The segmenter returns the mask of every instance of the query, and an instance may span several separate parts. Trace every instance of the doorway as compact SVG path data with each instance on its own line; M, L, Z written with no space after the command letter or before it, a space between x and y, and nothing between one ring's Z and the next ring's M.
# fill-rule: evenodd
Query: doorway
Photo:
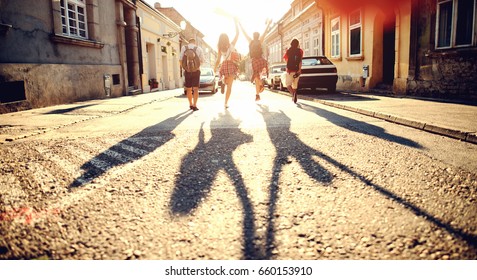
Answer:
M148 78L151 79L157 79L156 62L156 52L155 45L153 44L149 44L149 42L146 46L147 51L148 71Z
M394 78L395 72L395 52L396 50L395 45L396 23L396 17L394 13L391 13L387 15L383 25L383 73L383 84L388 85L393 85Z

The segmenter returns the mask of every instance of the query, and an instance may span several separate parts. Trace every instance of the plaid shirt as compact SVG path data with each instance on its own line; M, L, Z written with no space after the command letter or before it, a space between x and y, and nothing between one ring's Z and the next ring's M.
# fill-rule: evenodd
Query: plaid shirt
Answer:
M260 78L260 74L265 67L268 75L268 63L264 58L260 57L261 58L253 58L252 61L252 66L253 72L251 80L253 81L256 77Z

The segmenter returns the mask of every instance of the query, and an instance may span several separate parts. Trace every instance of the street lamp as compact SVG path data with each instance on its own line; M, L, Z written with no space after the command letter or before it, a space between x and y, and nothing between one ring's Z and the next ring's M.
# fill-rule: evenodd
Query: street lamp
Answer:
M186 23L185 21L181 21L180 24L181 31L177 32L169 32L165 34L162 35L165 37L167 37L172 38L176 36L182 32L182 31L186 29Z

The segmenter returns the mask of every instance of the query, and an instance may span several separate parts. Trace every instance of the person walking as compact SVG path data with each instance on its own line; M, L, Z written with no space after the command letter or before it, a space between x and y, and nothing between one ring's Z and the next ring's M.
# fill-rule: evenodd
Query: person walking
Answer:
M197 102L199 97L200 71L200 64L204 61L202 49L196 45L196 42L194 38L190 39L188 44L183 46L181 50L180 57L180 66L184 71L186 94L189 102L189 106L191 110L195 111L199 110L197 106Z
M219 73L221 80L223 77L223 81L221 87L221 92L224 93L224 87L226 87L225 103L223 107L228 108L228 102L231 95L232 87L233 82L237 75L239 71L238 63L240 58L235 48L236 43L238 39L239 33L238 20L235 18L236 35L235 36L231 43L227 34L223 33L219 36L218 47L218 58L215 65L214 72L216 72L219 65L221 62Z
M263 44L265 36L269 29L272 20L267 20L267 24L265 29L261 36L259 32L253 32L253 39L248 35L241 24L239 23L242 32L247 39L249 43L249 54L251 58L252 64L252 72L251 82L255 81L256 95L256 101L260 101L260 93L264 91L264 87L263 83L261 79L261 74L264 69L266 69L266 73L268 77L268 64L267 60L263 56Z
M298 87L299 77L301 73L302 66L303 50L299 46L299 42L297 39L293 39L283 58L287 62L286 71L287 71L286 78L286 85L288 90L292 95L292 99L294 103L297 103L297 91Z

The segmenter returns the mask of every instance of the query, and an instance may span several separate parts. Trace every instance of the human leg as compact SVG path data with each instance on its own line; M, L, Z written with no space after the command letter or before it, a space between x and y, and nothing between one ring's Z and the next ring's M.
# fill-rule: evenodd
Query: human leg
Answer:
M260 99L260 94L263 90L264 89L261 79L259 77L255 77L256 96L256 101L259 101Z
M294 76L293 82L291 86L293 90L293 99L294 103L297 103L298 85L299 80L299 76L295 77Z
M193 104L194 110L198 110L197 106L197 102L199 97L199 87L194 87L193 90L194 90L193 95Z
M224 80L226 85L226 89L225 104L226 109L228 106L228 102L231 95L233 80L234 82L234 77L232 76L226 76Z
M199 71L188 73L188 81L189 85L192 89L191 98L190 102L192 107L191 109L195 111L198 110L197 107L197 103L199 95L200 74L200 69Z
M188 101L189 101L190 109L193 109L194 105L193 102L193 98L192 89L191 87L187 87L186 89L186 93Z

